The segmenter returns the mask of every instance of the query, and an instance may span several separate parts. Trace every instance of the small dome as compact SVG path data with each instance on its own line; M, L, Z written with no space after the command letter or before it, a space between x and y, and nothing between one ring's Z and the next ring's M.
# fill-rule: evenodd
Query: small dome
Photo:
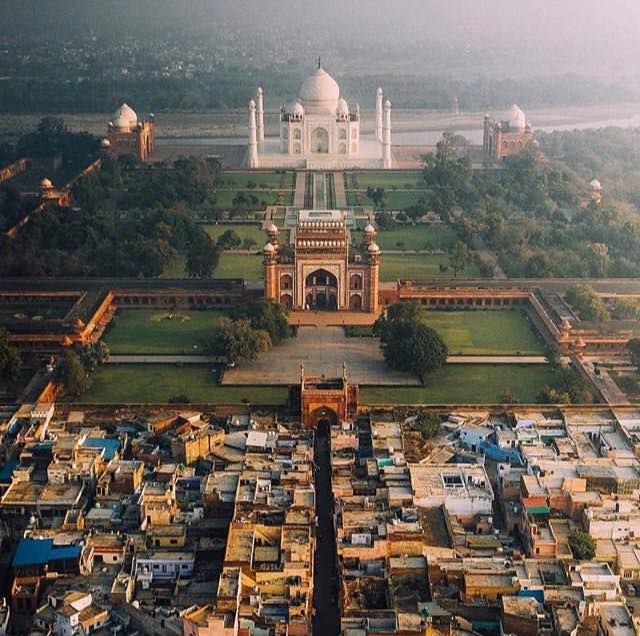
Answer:
M256 105L255 100L251 99L250 98L249 104L249 108L251 109L255 109L256 107Z
M595 179L590 182L590 186L592 189L597 191L602 190L602 187L600 182L596 179Z
M272 222L267 226L266 231L269 233L278 233L278 229L276 225Z
M304 108L300 102L296 100L286 104L284 109L287 114L302 116L304 116Z
M514 104L511 108L509 112L509 128L516 129L520 130L526 128L526 117L524 113L518 106Z
M319 67L316 71L303 82L299 94L304 107L320 110L327 110L333 112L337 109L340 90L337 83L323 68Z
M364 232L370 234L372 234L376 232L375 228L374 227L370 222L364 229Z
M383 89L380 87L378 87L376 93L378 96L382 96L383 94Z
M44 190L53 188L53 184L50 179L46 178L43 178L40 183L40 187Z
M385 109L389 109L391 108L391 104L390 100L387 99L384 104Z
M125 103L114 113L113 121L115 128L130 130L139 124L137 115L133 109Z
M369 253L379 253L380 251L380 249L378 245L374 242L372 242L367 248Z
M340 98L338 102L337 113L338 116L348 116L349 114L349 109L348 104L344 98Z
M101 138L100 144L101 148L109 148L111 147L111 143L109 139L105 138L103 138L102 140Z
M263 249L264 253L266 254L275 252L275 247L270 243L266 243Z

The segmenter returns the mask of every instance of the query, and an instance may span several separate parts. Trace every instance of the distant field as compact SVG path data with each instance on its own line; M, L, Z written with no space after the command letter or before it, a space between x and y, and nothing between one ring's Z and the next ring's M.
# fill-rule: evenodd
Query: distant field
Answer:
M257 188L270 189L278 189L282 188L289 189L293 188L295 172L287 172L283 174L275 172L244 172L234 171L232 172L224 172L220 184L224 188L230 188L244 190L250 190L250 184Z
M408 255L396 254L387 254L383 252L380 261L380 280L385 282L400 279L423 279L437 277L454 277L451 270L440 272L440 265L449 267L448 255L412 254ZM474 261L462 272L458 274L458 278L469 277L477 277L481 275L477 265Z
M503 392L509 388L521 403L535 403L537 395L551 381L552 371L547 365L456 365L448 365L429 375L425 387L361 387L359 401L363 404L484 404L499 403Z
M216 404L240 404L246 400L254 404L275 405L286 404L288 392L287 387L237 386L221 386L217 384L218 369L207 366L181 366L154 364L128 364L118 365L102 365L93 375L91 388L79 400L88 403L136 403L153 402L164 403L174 396L185 395L189 401Z
M104 339L112 354L201 354L201 342L211 335L220 319L228 313L221 310L204 310L200 311L178 310L173 313L173 317L169 319L170 312L166 310L127 309L119 310L109 327Z
M442 223L418 224L414 226L399 226L392 230L379 231L377 235L377 242L383 250L388 249L394 250L401 249L413 250L436 249L448 250L457 238L455 231L449 226ZM399 242L404 244L402 248L397 246Z
M423 321L438 332L447 344L450 355L544 355L544 344L525 314L517 310L454 311L426 310L421 313Z

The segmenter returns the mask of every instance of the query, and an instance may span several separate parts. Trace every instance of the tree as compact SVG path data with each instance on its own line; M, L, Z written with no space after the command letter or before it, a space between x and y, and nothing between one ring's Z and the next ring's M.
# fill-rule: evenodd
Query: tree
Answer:
M101 342L90 343L84 346L81 352L80 357L82 363L86 370L91 373L100 365L108 361L110 353L108 346L104 342L100 341Z
M426 411L420 411L417 415L412 427L412 429L420 433L423 440L431 439L439 435L442 428L442 423L440 417L434 413Z
M211 276L218 264L220 255L220 251L217 245L216 246L208 235L204 234L198 236L192 245L187 256L186 268L189 275L193 277L207 278Z
M224 250L233 249L237 249L242 244L242 240L238 234L235 230L229 229L224 232L217 240L217 245L220 249Z
M601 243L590 243L587 247L587 253L592 275L598 277L603 277L607 275L609 263L609 254L608 245Z
M501 404L517 404L520 402L511 388L506 388L500 396L499 400Z
M211 355L222 356L226 358L229 365L234 365L242 362L255 360L260 354L269 350L272 344L268 333L263 330L257 330L252 327L250 321L245 319L239 320L232 320L225 318L220 322L213 336L205 345L205 350Z
M610 313L605 303L592 287L585 285L578 285L567 290L565 295L567 301L572 305L583 320L588 320L598 322L607 322L610 318Z
M596 544L593 538L587 533L579 529L574 529L569 533L568 542L574 556L578 560L585 560L589 561L594 559L596 552Z
M463 271L471 263L472 257L471 251L466 244L461 241L457 241L452 247L449 254L449 264L454 272L454 277L457 277L457 273Z
M15 382L18 378L21 366L21 359L17 348L9 342L9 335L7 331L3 329L0 332L0 380L7 382Z
M379 208L383 207L385 192L384 188L380 187L372 188L374 187L369 186L366 191L366 196L374 203L374 207Z
M627 346L630 355L631 361L634 366L640 370L640 338L633 338L628 341Z
M234 319L244 319L249 320L253 329L258 330L264 330L269 334L272 344L278 344L283 340L291 336L291 329L288 322L286 308L281 304L262 298L251 303L238 307L233 314Z
M392 215L390 213L380 212L375 215L375 220L377 225L379 229L385 231L394 229L396 225Z
M615 319L638 320L640 317L640 301L631 298L627 299L623 298L616 301L612 313Z
M248 251L252 250L253 249L257 246L257 244L255 240L251 238L245 238L242 243L242 247Z
M381 349L386 363L392 368L413 373L423 382L427 373L435 370L443 365L446 361L448 353L447 346L437 332L420 321L417 306L411 303L392 306L385 317L379 318L374 325L374 333L379 336Z
M66 350L64 356L62 374L64 390L67 395L76 398L83 394L90 387L90 377L81 361L80 357L73 350Z

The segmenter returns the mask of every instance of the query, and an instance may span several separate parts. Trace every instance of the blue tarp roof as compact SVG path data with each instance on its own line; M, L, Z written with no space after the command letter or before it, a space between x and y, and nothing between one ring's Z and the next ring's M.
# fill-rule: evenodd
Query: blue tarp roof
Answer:
M32 565L43 565L53 561L71 559L78 559L81 552L80 546L73 546L55 547L53 544L53 539L22 539L18 545L13 561L13 567L24 567Z
M0 469L0 482L8 482L11 478L16 467L19 463L18 460L13 459L7 461Z
M107 461L111 460L120 447L120 442L118 439L94 437L88 437L83 444L84 447L100 449L101 448L105 449L104 456Z

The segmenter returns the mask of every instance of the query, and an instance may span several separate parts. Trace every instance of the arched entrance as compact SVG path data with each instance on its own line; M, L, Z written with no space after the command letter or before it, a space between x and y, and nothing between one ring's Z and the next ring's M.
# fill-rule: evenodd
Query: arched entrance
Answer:
M329 135L326 129L322 128L317 128L312 131L311 137L311 151L314 153L323 153L325 154L329 152Z
M328 437L331 426L337 424L337 415L335 411L328 407L320 407L310 413L308 428L312 428L319 437Z
M308 275L305 280L305 293L306 305L312 309L337 309L338 286L337 277L324 269L318 269Z
M349 309L352 311L362 311L362 298L360 294L354 294L350 296L349 305Z
M280 297L280 304L284 305L288 310L292 309L293 305L293 298L291 294L287 293L283 293Z

